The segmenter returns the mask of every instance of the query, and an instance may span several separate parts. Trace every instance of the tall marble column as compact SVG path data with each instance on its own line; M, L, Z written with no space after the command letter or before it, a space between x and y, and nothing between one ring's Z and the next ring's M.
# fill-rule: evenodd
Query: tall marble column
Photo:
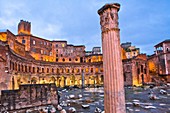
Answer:
M104 78L104 105L105 113L125 113L125 100L123 74L122 64L121 53L120 38L120 34L119 32L120 30L118 26L118 13L120 6L120 4L116 3L112 4L108 4L104 5L101 9L98 10L98 14L100 15L100 22L102 33L102 40L103 58Z

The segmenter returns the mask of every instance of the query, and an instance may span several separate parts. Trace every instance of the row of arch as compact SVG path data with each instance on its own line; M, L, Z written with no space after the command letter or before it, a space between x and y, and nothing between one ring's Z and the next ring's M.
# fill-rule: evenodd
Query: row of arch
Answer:
M19 87L19 85L24 84L42 84L55 83L57 87L72 86L76 86L74 85L81 86L82 84L82 76L80 75L76 76L78 75L63 76L65 75L59 76L38 76L22 75L16 75L14 76L13 77L13 83L14 89L18 89ZM85 86L90 85L103 85L104 79L103 75L99 74L101 75L85 75L84 78L84 84Z
M62 66L64 67L60 67L44 66L35 66L24 64L19 63L10 61L10 70L20 72L31 73L29 72L34 73L44 73L59 74L71 74L69 73L79 74L83 72L88 73L102 73L103 71L103 70L102 66L98 66L98 67L93 66L77 67L78 66L74 67L70 67L66 66L67 67Z

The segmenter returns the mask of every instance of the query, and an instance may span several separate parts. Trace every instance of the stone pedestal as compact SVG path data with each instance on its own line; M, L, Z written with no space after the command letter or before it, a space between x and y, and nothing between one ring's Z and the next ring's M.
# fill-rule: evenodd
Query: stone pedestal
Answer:
M118 26L118 13L120 6L121 5L116 3L114 4L108 4L104 5L101 9L98 10L98 14L100 15L100 22L102 33L102 41L103 57L104 77L104 105L105 113L125 113L125 100L123 74L122 64L121 53L120 38L120 34L119 32L120 30Z

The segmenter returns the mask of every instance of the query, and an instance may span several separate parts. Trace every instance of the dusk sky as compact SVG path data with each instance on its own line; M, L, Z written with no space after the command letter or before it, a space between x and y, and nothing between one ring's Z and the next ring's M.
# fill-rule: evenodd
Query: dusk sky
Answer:
M32 30L32 34L39 37L51 40L67 40L69 44L80 45L85 45L87 50L91 50L95 46L101 46L101 33L99 21L99 16L97 12L104 4L109 3L114 3L116 2L121 4L121 8L119 12L119 24L120 30L121 42L132 42L132 46L133 45L140 48L142 53L153 54L154 49L154 45L162 41L170 38L170 0L47 0L0 0L0 29L8 29L15 34L17 34L17 26L20 20L25 20L31 22Z

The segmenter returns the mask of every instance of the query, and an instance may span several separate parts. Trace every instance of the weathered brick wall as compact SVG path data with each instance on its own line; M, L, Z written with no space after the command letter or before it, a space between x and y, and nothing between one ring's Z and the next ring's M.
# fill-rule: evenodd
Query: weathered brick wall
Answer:
M124 80L124 84L125 86L129 86L133 85L132 82L133 81L132 78L132 64L131 60L123 60L123 70Z
M7 44L0 41L0 91L2 90L9 89L10 85L10 79L11 81L10 76L10 74L8 74L8 67L9 69L8 65L7 60L8 51L7 53L8 49L8 46L5 45ZM0 93L1 96L1 92Z
M0 112L3 112L5 109L9 111L10 110L20 109L29 107L33 107L37 106L50 104L57 105L58 105L58 97L57 88L55 84L28 84L24 85L20 85L19 90L2 90L1 101Z

